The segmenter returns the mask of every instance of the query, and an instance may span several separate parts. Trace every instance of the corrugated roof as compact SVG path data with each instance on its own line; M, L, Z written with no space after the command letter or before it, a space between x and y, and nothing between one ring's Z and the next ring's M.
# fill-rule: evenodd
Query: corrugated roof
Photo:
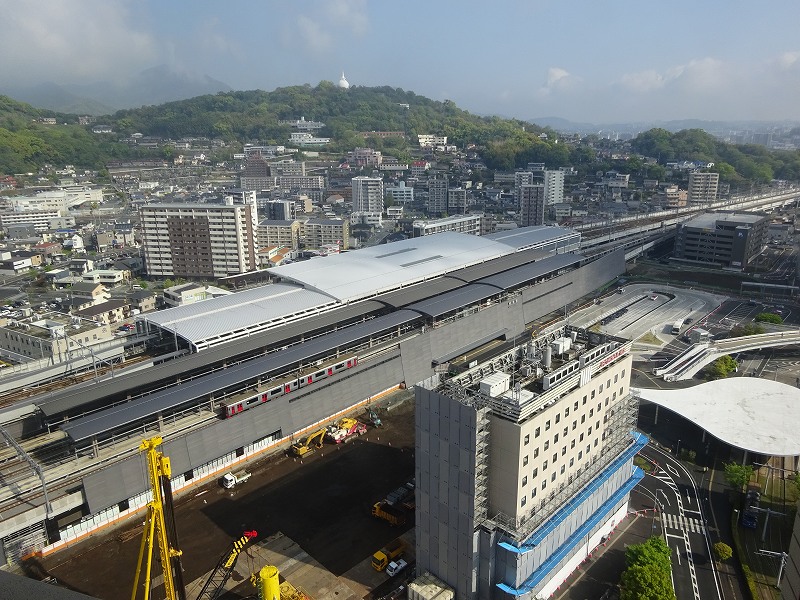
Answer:
M271 284L229 295L145 315L142 319L186 339L199 349L223 342L250 333L268 329L336 306L337 302L329 296L293 285Z
M523 265L479 280L478 283L490 285L506 290L534 280L546 274L571 266L579 264L586 257L576 254L559 254L545 259Z
M283 369L302 361L311 361L338 348L350 346L356 342L406 323L419 319L417 314L408 310L403 310L312 339L260 358L254 359L154 393L133 401L121 404L68 422L61 428L76 442L81 441L124 426L136 423L160 412L169 411L240 383L272 373L279 373Z
M515 251L508 245L482 237L451 232L403 240L340 254L268 269L272 275L330 295L345 303L390 291L448 273L454 270L503 256Z
M530 226L489 234L483 237L511 246L516 249L534 248L543 245L552 240L571 235L578 235L574 230L567 228L552 226Z
M494 296L500 294L501 290L493 286L477 284L470 284L452 291L408 306L407 309L416 311L428 316L435 318L447 313Z

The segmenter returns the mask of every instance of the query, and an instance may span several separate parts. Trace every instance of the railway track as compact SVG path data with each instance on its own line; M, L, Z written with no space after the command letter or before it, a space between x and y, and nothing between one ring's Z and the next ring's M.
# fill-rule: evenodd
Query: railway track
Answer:
M96 372L92 369L81 373L66 375L61 378L40 384L33 387L27 387L0 395L0 408L8 407L22 400L49 392L55 391L105 375L112 372L112 370L119 372L128 367L155 358L145 354L141 354L132 357L119 364L98 366Z

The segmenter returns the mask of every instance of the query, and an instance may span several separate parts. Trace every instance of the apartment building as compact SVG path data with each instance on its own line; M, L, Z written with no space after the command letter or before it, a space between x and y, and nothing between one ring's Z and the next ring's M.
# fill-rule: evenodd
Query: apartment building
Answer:
M362 148L358 147L348 153L348 161L351 165L373 167L379 167L383 162L383 157L381 152L370 148Z
M256 241L256 203L234 204L230 197L225 205L167 204L140 207L141 233L143 252L148 275L159 277L214 278L251 271L257 268L255 247Z
M418 572L429 572L456 589L456 598L548 598L626 515L630 491L644 474L632 464L634 455L646 444L646 438L634 431L637 405L629 390L632 360L629 341L574 329L563 323L548 332L469 371L416 387L416 556Z
M546 185L540 184L525 184L520 186L518 190L519 197L520 219L520 226L525 227L535 225L544 225L547 209Z
M418 237L450 231L475 235L481 235L481 227L484 216L481 214L470 214L449 217L441 219L426 221L419 220L413 222L412 226L413 230L413 237Z
M467 209L467 190L463 188L449 188L447 192L447 201L448 213L453 214L464 214Z
M268 190L274 188L275 179L271 175L270 165L260 152L253 152L246 155L244 165L245 167L240 177L240 186L242 190L259 192L263 190Z
M565 175L564 171L558 170L545 170L544 175L543 182L545 189L546 204L549 206L564 202L564 187Z
M414 200L414 188L406 185L407 184L402 181L396 186L385 187L386 194L392 197L393 201L398 204L405 205L413 204Z
M447 146L447 136L443 136L431 134L419 134L418 137L418 143L421 148L429 148L439 146Z
M429 214L443 214L447 212L448 208L448 177L444 174L437 174L429 178L428 183L428 197L426 203L426 209Z
M688 197L688 202L693 205L704 204L709 204L717 200L719 184L719 173L701 172L697 171L689 174Z
M284 247L293 250L298 250L300 243L300 236L301 226L300 221L293 219L264 219L259 224L257 231L257 244L259 248L272 247Z
M303 224L302 233L302 238L305 248L314 249L319 249L328 246L337 246L341 249L345 249L349 248L349 237L350 225L348 220L338 219L310 219Z
M377 177L358 176L351 179L353 212L383 212L384 189L383 180Z

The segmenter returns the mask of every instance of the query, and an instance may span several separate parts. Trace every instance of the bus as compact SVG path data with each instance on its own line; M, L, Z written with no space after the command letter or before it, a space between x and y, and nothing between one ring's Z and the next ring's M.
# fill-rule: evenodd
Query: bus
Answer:
M681 328L683 324L683 319L679 319L674 323L672 327L671 332L673 335L678 335L680 332Z

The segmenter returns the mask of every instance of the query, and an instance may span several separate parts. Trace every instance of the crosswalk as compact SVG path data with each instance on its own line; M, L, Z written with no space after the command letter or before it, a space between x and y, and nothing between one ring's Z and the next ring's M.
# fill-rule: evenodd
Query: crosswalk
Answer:
M665 528L683 531L685 530L694 533L704 534L705 528L703 524L699 519L676 515L668 513L662 513L661 517L664 522Z

